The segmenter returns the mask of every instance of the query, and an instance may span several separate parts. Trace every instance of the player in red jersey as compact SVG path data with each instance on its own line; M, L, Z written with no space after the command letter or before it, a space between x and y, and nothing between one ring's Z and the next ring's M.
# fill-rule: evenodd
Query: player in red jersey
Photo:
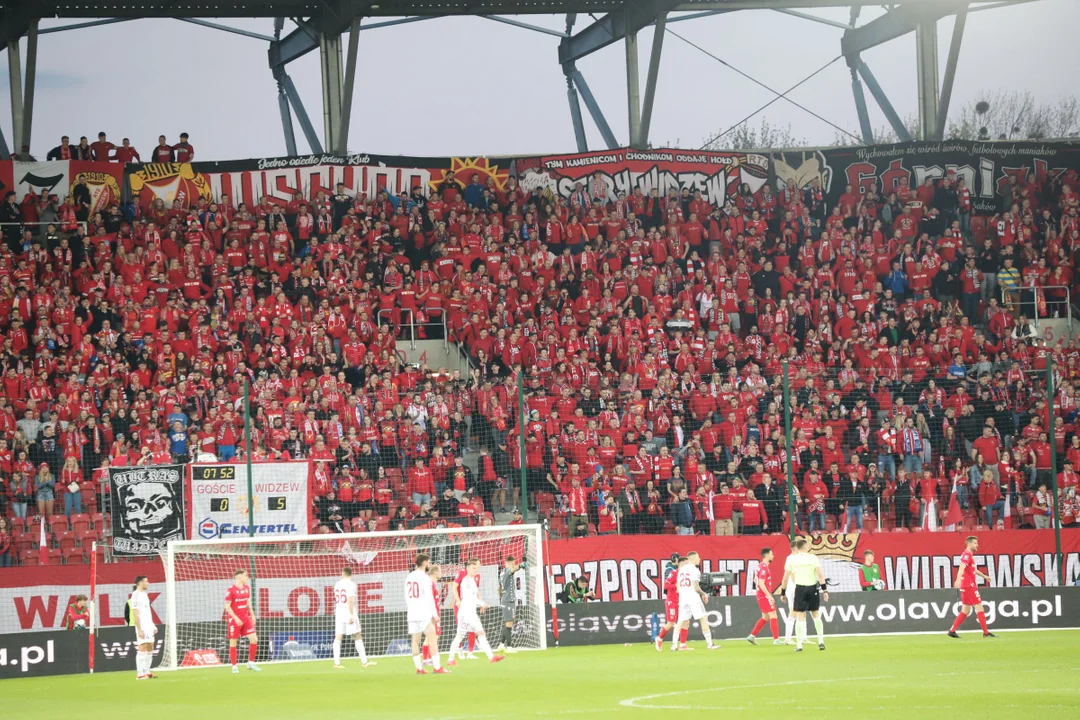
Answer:
M757 645L757 635L768 622L772 635L774 645L783 645L785 641L779 640L779 633L776 604L771 591L771 563L775 555L771 549L767 547L761 550L761 560L756 572L756 598L762 615L755 625L747 639L752 645Z
M453 604L456 624L461 598L460 590L462 581L468 574L468 562L466 567L459 571L452 585L453 599ZM474 651L476 640L476 633L469 632L467 636L467 641L466 645L462 647L461 657L473 660L477 659ZM451 658L451 661L456 661L457 658ZM479 578L477 578L477 583L479 586Z
M978 551L978 540L976 536L970 536L965 539L966 550L962 553L954 585L960 591L961 609L948 633L950 637L959 638L957 631L967 618L974 607L984 637L996 637L988 629L985 614L977 584L977 576L983 578L989 585L991 581L990 577L975 567L974 553Z
M679 564L684 558L680 557L678 553L673 553L665 567L663 588L665 612L665 624L656 637L655 644L658 652L662 651L664 637L673 630L678 619L678 590L676 584Z
M227 634L229 645L229 658L233 673L239 673L237 661L239 639L244 636L248 641L248 669L259 673L260 669L255 663L258 639L255 629L255 619L251 609L250 596L251 591L246 570L234 571L234 584L230 586L225 595L225 611L229 618Z

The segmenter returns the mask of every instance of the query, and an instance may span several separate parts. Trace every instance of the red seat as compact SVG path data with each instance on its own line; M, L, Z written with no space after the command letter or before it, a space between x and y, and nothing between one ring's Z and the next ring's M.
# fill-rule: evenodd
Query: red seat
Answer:
M9 520L10 530L13 536L19 534L20 534L26 530L26 521L22 518L14 517Z
M102 536L101 532L99 530L87 528L87 529L76 531L75 535L78 541L80 547L91 545L93 542L100 541Z
M36 534L27 531L20 534L13 534L13 543L16 550L19 554L37 549L39 538Z
M94 488L90 486L83 485L80 490L81 501L83 508L88 511L93 507L96 511L97 501L97 495Z
M106 562L106 549L105 545L99 543L96 550L97 558L99 564ZM83 553L84 558L88 561L92 554L92 545L89 543L82 545L81 549Z
M877 519L870 517L872 518L864 518L863 527L863 531L868 532L873 532L877 530L878 526Z
M55 535L59 533L65 532L70 530L69 522L67 517L63 515L55 515L47 519L47 524L51 533Z
M81 548L75 547L71 547L71 548L63 550L63 562L68 565L81 564L86 564L86 559Z
M53 565L59 565L62 561L63 555L60 549L56 548L53 548L48 550L49 563Z
M908 529L901 527L894 527L892 531L896 533L904 533L909 532Z
M84 512L71 515L70 526L71 531L77 534L89 530L91 526L90 516Z
M558 538L566 538L568 535L568 527L566 517L560 514L556 514L550 518L550 527L553 534Z
M380 532L389 531L389 518L385 516L379 516L376 520L376 530Z
M598 532L596 526L589 522L587 532L587 536L597 536Z
M61 552L65 553L76 548L77 541L76 534L70 531L66 531L58 534L56 538L57 545Z
M23 566L36 566L40 564L39 558L37 550L29 550L22 552L21 557Z
M92 524L94 528L103 529L104 527L104 515L100 512L96 512L94 513L90 513L89 516Z

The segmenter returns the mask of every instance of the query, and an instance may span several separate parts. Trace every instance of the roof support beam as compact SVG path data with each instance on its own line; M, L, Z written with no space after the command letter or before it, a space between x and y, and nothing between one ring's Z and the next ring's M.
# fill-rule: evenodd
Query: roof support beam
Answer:
M652 24L660 13L669 11L678 6L677 0L652 0L648 2L628 4L624 11L609 13L575 35L564 39L559 45L559 62L563 64L576 61Z
M644 98L639 135L636 141L632 138L632 146L642 149L647 148L648 144L659 69L666 29L667 13L661 13L656 19Z
M963 9L956 15L947 63L939 99L937 123L937 140L941 141L945 133L951 98L967 17L967 9Z

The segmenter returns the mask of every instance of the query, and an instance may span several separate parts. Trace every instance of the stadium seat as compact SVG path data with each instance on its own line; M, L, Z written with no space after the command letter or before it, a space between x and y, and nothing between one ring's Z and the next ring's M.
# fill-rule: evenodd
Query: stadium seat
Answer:
M71 531L77 534L89 530L91 526L90 516L85 513L80 513L71 515L70 527Z
M47 519L47 526L53 535L70 530L69 521L65 515L54 515Z
M87 528L83 530L76 530L75 533L78 543L81 547L92 544L92 543L101 539L102 535L100 531L95 529Z
M53 565L57 565L62 563L63 555L60 549L56 548L52 548L48 550L49 563Z
M37 550L27 550L21 553L21 562L23 566L36 566L40 564L40 559Z
M36 551L39 538L37 534L28 531L18 534L12 534L13 544L16 550L20 554L32 549Z
M100 512L93 513L89 513L90 518L93 528L104 530L104 515Z
M379 516L376 520L376 530L380 532L384 532L389 530L389 518L385 516Z
M863 532L873 532L877 530L878 524L876 518L868 517L864 518L863 527Z
M81 500L84 511L89 512L96 512L97 508L97 494L92 485L85 484L81 487L80 492Z
M597 536L598 532L596 527L593 523L589 523L587 529L587 536Z
M77 547L73 547L63 550L63 562L68 565L85 564L86 560L81 548Z
M97 555L97 560L99 564L104 563L106 559L106 548L104 544L99 544L96 551ZM92 547L90 544L86 544L81 547L84 557L88 562L92 554Z
M75 549L77 544L77 539L75 533L70 531L66 531L57 534L56 539L57 547L64 553Z
M564 515L560 514L555 514L550 519L550 528L555 537L560 538L564 538L568 537L568 528L567 521Z
M903 527L894 527L891 532L900 533L905 533L909 532L909 530Z

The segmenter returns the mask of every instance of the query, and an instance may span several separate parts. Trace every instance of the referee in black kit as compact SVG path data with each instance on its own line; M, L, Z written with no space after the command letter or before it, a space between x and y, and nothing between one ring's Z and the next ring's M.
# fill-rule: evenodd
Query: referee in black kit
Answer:
M814 614L819 629L819 650L825 650L822 623L817 617L822 599L827 602L828 598L826 579L818 557L807 552L808 544L804 538L795 543L795 552L789 559L783 580L780 585L783 594L786 590L789 579L793 579L795 583L794 599L792 611L795 619L796 639L796 652L802 652L807 633L806 620L807 611Z

